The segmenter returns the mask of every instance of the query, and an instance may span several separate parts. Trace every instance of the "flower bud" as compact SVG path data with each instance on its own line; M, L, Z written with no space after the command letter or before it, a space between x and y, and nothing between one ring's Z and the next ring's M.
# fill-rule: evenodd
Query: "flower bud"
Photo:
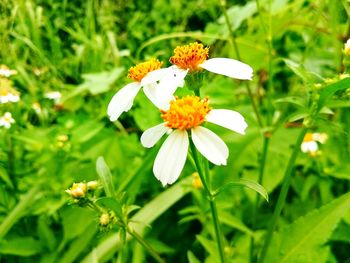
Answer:
M96 181L89 181L87 184L88 191L89 190L95 190L97 188L98 184L98 182Z
M67 192L71 197L76 198L81 198L85 197L85 196L87 189L87 185L84 183L74 183L71 188L66 190L66 194Z
M105 226L109 224L110 222L110 217L108 213L103 213L100 217L99 221L100 225Z

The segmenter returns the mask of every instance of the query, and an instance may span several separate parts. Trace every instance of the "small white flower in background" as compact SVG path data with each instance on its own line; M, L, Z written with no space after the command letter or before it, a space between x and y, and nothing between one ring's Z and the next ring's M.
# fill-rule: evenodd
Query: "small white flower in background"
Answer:
M301 145L301 150L302 152L310 154L312 156L316 156L318 152L319 148L318 143L324 144L328 138L328 135L324 133L307 133L305 136Z
M58 102L62 96L60 92L58 91L49 91L51 92L46 92L44 95L45 98L53 100L56 102Z
M196 96L187 96L181 99L177 98L170 102L170 107L166 111L161 109L162 117L164 122L145 131L141 137L141 142L143 146L148 148L152 147L167 133L169 136L162 145L156 157L153 168L154 175L161 182L163 186L174 183L180 175L185 163L188 151L189 143L189 136L188 132L190 132L193 143L200 153L211 162L217 165L226 165L227 160L229 153L228 146L214 133L205 127L199 126L206 121L219 125L241 134L245 134L245 129L247 128L247 124L241 114L235 111L224 109L212 109L209 107L208 98L202 100Z
M3 128L9 129L14 122L15 124L15 120L12 118L12 114L10 112L6 112L3 116L0 117L0 127L5 127Z
M9 76L17 74L17 71L16 70L12 70L10 69L5 65L1 65L0 68L0 76L7 77L11 77Z
M163 75L156 91L155 97L159 108L165 108L168 103L173 97L174 92L176 91L177 87L182 87L184 83L184 79L188 73L195 73L205 69L211 72L237 79L246 80L251 80L253 75L253 69L248 65L237 60L226 58L214 58L208 59L209 55L209 48L205 48L202 44L198 43L190 43L192 44L175 47L174 54L170 59L170 61L173 65L165 69L161 69L152 73L152 74Z
M348 39L346 43L344 45L344 52L346 55L350 55L350 39Z
M20 93L15 90L12 86L12 82L9 79L3 78L0 77L0 103L3 104L11 102L18 102L20 99Z
M129 69L128 79L129 78L134 80L134 82L128 84L119 90L112 98L108 106L107 113L111 121L116 121L123 112L129 111L133 104L134 99L142 87L145 94L151 102L157 106L159 104L155 97L155 92L157 87L157 83L163 75L162 70L160 68L163 63L156 59L151 59L151 60L141 63ZM154 72L158 72L155 74L150 74Z

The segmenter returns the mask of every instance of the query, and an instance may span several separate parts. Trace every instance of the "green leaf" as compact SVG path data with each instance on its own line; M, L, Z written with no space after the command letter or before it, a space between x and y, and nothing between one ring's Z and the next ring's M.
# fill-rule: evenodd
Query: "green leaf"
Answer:
M256 13L257 9L256 3L254 2L250 2L243 6L235 5L228 9L227 12L228 16L230 17L230 21L233 28L231 29L235 30L239 28L243 21L251 17ZM224 16L221 16L218 21L219 24L224 26L227 27Z
M191 251L187 251L187 258L189 263L199 263L202 262L198 259L196 257Z
M350 88L350 77L348 77L337 82L329 85L323 88L320 94L319 100L318 103L318 111L320 111L327 102L332 96L334 93L340 90L342 90Z
M122 67L117 67L110 71L95 73L83 74L82 77L84 80L84 82L78 86L64 97L63 97L61 101L64 102L69 99L70 99L87 91L92 95L96 95L108 91L111 85L120 77L124 70L124 68Z
M86 228L86 231L85 231L76 239L70 244L68 251L64 251L62 257L59 262L70 263L75 261L81 252L85 250L87 247L91 246L92 240L98 230L96 222L92 222L89 224L85 224Z
M0 226L0 240L4 237L14 224L26 213L29 206L35 201L36 201L36 196L40 194L39 189L40 191L39 185L38 185L34 187L24 195L12 211L7 215L3 221Z
M300 218L290 225L284 228L275 234L266 258L266 262L292 263L297 262L326 262L327 254L328 256L329 247L325 244L339 221L344 215L350 207L350 193L348 193L319 208Z
M95 219L96 215L95 211L90 210L78 207L74 207L68 206L66 208L62 210L61 214L64 233L64 242L66 242L80 235L86 230L88 225Z
M16 237L18 238L13 238L9 240L4 240L0 242L0 254L5 254L12 255L21 256L25 257L34 255L40 253L42 249L41 246L40 241L36 240L32 237Z
M322 81L322 78L315 73L311 72L310 72L304 68L304 66L293 61L288 59L284 59L284 61L289 68L298 76L302 79L304 83L313 83L317 82Z
M229 188L236 187L246 187L255 191L258 193L268 202L268 194L265 188L261 185L253 181L244 179L240 179L239 181L230 182L221 187L214 192L213 194L216 195L220 194L223 191Z
M103 157L101 156L97 158L96 165L96 170L98 174L105 191L107 197L111 197L115 196L115 193L112 179L112 175L109 168L106 163Z

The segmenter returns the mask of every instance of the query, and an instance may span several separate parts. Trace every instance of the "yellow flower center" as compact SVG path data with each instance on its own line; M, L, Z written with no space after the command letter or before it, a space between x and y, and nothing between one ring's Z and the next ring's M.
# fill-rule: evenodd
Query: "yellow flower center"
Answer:
M303 141L305 142L309 142L314 141L313 136L313 134L311 133L306 133L306 135L304 137Z
M151 60L141 63L129 69L128 79L129 78L134 80L137 82L141 82L142 79L150 72L161 68L162 62L161 62L157 59L151 59Z
M189 69L189 72L195 72L201 69L197 66L199 65L205 61L209 56L209 49L208 47L204 48L205 47L201 44L196 42L188 45L180 46L176 47L174 51L174 56L171 57L170 60L171 63L174 64L180 68L185 70Z
M170 107L167 111L161 110L162 115L161 116L164 120L166 122L166 126L173 129L187 130L198 126L204 122L206 115L210 112L211 108L209 107L208 98L202 100L196 96L187 96L181 99L177 98L170 102Z

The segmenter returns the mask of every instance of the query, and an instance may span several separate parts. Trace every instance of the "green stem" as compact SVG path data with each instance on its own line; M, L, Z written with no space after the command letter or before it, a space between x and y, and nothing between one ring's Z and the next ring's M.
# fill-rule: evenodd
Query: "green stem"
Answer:
M165 263L165 262L153 248L137 233L132 229L129 227L127 227L126 230L129 234L137 240L148 252L158 263Z
M308 129L305 126L300 132L298 136L291 156L288 163L287 169L286 169L282 184L282 188L280 193L278 199L267 233L264 245L260 256L259 263L263 263L267 254L274 230L278 220L281 212L284 206L286 198L294 171L294 165L298 155L300 151L300 147L306 133Z
M258 181L259 184L262 184L263 177L265 170L267 155L270 138L268 137L264 137L262 155L260 161L260 165ZM255 200L253 205L252 218L252 229L255 230L257 221L257 213L260 196L257 192L255 195ZM253 234L251 237L250 256L251 263L252 262L256 262L256 258L254 254L254 244L255 240Z
M208 184L208 180L209 176L208 171L208 165L207 160L203 160L205 166L204 170L202 165L201 165L199 153L197 151L192 141L190 141L191 153L192 151L193 158L195 162L198 173L201 180L206 191L206 193L210 203L211 212L213 220L216 238L219 254L220 258L220 262L223 263L225 262L224 250L223 249L222 234L221 232L219 219L215 200L215 196L211 191Z
M231 26L230 20L227 13L226 6L226 1L224 0L219 0L220 4L222 8L225 20L226 23L228 28L231 39L237 58L237 59L241 61L241 58L236 39L236 36ZM244 81L248 95L250 98L253 110L256 116L257 121L260 128L264 127L263 126L262 119L261 117L252 92L249 83L250 82Z

